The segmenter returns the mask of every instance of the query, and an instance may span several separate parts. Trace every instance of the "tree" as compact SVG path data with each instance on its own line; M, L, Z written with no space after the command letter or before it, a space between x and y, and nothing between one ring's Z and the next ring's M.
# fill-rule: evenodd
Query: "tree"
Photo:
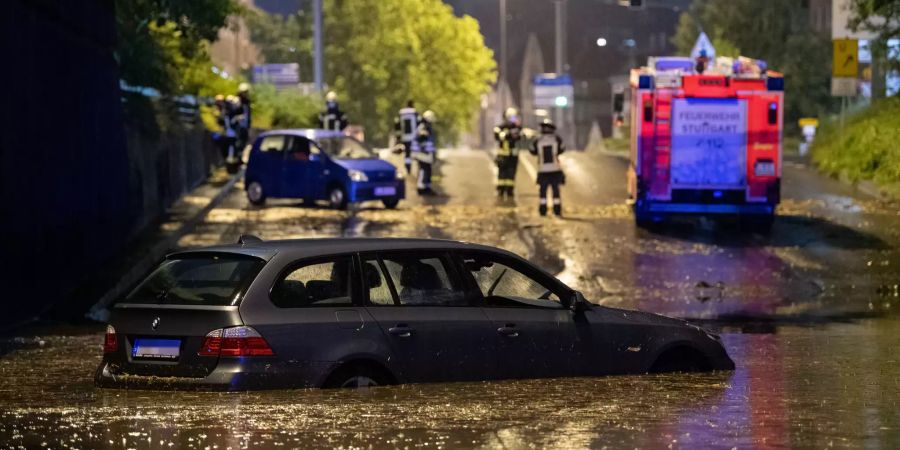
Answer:
M681 14L677 31L672 41L681 54L688 54L699 34L697 20L714 42L723 42L734 51L738 50L746 56L765 60L771 69L784 73L786 86L785 100L786 124L793 127L799 117L816 116L833 110L836 104L829 91L831 54L830 37L812 30L808 23L807 10L802 7L801 2L791 1L725 0L696 0L688 12Z
M414 99L420 109L432 109L438 117L437 125L442 136L451 138L470 124L483 95L497 77L492 52L484 44L477 21L468 16L455 17L451 8L440 0L334 0L325 3L327 79L332 87L337 91L353 120L364 125L368 136L379 142L385 143L392 127L391 119L407 99Z
M893 38L900 38L900 0L850 0L849 6L851 13L849 25L851 29L869 31L877 34L877 40L885 42Z
M286 17L276 14L272 15L258 10L250 10L244 16L250 33L250 37L254 44L259 50L264 60L269 63L299 63L301 77L311 79L312 69L312 40L311 19L308 15L307 11L302 8L295 14L291 14Z
M184 68L192 63L203 63L209 60L206 50L208 42L215 40L219 29L224 26L229 15L239 12L241 8L232 0L202 0L180 1L158 0L115 0L119 40L117 51L122 78L130 85L155 88L164 94L185 93L197 87L186 83Z
M887 47L890 39L900 38L900 0L850 0L848 6L851 14L848 25L854 31L867 31L875 34L876 38L869 43L872 56L872 99L884 98L885 94L884 72L900 71L900 50L896 49L892 51Z

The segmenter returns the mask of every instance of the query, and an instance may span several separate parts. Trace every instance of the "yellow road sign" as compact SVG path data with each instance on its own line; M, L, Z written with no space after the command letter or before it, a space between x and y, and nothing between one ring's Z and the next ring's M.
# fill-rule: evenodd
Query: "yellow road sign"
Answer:
M843 77L854 78L858 77L858 41L855 39L833 39L833 77Z

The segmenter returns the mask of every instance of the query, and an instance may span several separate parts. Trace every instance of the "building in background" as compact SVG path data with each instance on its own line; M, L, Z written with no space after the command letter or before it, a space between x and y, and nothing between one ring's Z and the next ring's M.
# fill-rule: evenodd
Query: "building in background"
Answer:
M564 70L572 76L575 91L574 106L571 111L575 126L573 147L582 148L586 145L592 124L596 122L600 124L604 136L610 136L613 120L613 113L611 77L627 75L631 68L644 64L648 56L671 54L675 51L669 40L675 31L680 12L691 3L687 0L674 0L651 2L643 9L631 9L619 6L617 2L603 2L596 0L567 0ZM507 65L509 72L506 77L510 89L514 105L525 107L530 101L521 94L526 91L523 78L527 81L536 65L536 45L542 56L544 68L550 71L555 66L554 53L554 1L507 0ZM454 8L456 15L470 15L479 21L486 45L493 50L496 58L500 58L499 0L444 0ZM532 112L523 111L527 126L534 128L536 115ZM605 39L605 46L597 46L600 38ZM499 117L488 117L486 121L499 121ZM531 34L535 42L529 44ZM489 107L485 110L500 111Z
M808 0L808 15L810 27L816 32L825 33L830 33L832 26L832 6L833 0Z
M210 45L210 55L212 60L220 69L225 71L229 74L236 74L248 71L252 66L260 61L259 50L251 43L249 31L243 19L237 16L232 16L229 20L227 26L219 30L218 39ZM257 8L253 0L239 0L244 7L251 8Z

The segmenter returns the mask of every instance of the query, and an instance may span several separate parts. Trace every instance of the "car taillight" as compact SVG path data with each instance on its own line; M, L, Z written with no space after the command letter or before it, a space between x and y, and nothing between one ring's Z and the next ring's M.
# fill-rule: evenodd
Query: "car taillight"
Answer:
M198 355L203 356L273 356L274 352L263 337L253 328L244 326L213 330L205 336L204 340Z
M103 347L104 353L113 353L117 351L118 347L118 342L115 328L108 324L104 340L104 345Z
M198 354L200 356L217 356L220 354L223 330L221 329L217 329L210 332L205 336Z

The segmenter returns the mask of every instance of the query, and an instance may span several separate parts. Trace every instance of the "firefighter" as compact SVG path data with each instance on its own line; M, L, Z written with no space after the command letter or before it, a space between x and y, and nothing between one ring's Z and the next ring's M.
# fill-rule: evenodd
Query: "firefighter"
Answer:
M346 115L340 108L337 101L337 94L331 91L326 94L326 108L319 115L319 125L321 129L336 131L343 131L348 125L348 120Z
M539 212L541 216L545 216L548 210L547 205L547 191L549 186L552 194L553 213L558 216L562 216L560 185L565 184L565 177L559 162L559 156L566 150L561 138L556 133L556 127L549 118L545 118L540 125L540 135L533 141L529 150L531 154L536 155L538 160L537 184L539 184Z
M404 163L407 173L411 173L412 157L413 147L417 145L416 137L419 123L421 119L415 108L413 100L408 100L406 106L399 111L394 123L396 141L399 146L399 152L404 153Z
M522 129L516 108L509 108L505 111L504 120L501 124L494 128L494 135L499 147L496 153L495 162L498 168L497 192L500 197L506 196L512 198L514 194L515 180L516 171L518 166L518 147L519 143L522 138Z
M436 146L435 135L433 127L435 119L435 115L432 111L428 110L423 113L417 129L417 150L415 154L419 169L418 168L417 189L420 194L432 194L431 181L433 165L435 161Z
M709 63L709 58L706 49L701 49L695 61L695 71L699 74L703 74L706 70Z
M237 97L239 110L238 114L239 120L237 132L238 138L237 149L242 150L249 142L249 132L251 125L251 110L250 87L248 83L244 82L239 85Z
M223 159L228 163L234 158L235 148L234 150L237 135L233 125L233 107L223 94L215 95L216 118L217 122L222 128L222 133L218 133L214 136L220 150Z

